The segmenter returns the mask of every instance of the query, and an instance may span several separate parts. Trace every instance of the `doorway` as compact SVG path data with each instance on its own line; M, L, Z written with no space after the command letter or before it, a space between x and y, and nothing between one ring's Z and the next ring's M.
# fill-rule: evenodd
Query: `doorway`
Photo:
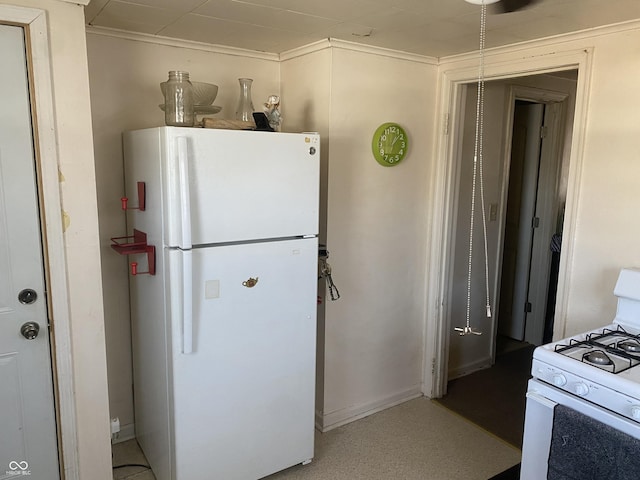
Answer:
M486 82L485 89L484 189L486 214L488 276L486 280L481 244L483 226L477 217L473 227L476 244L472 261L471 324L484 335L478 336L460 336L452 329L465 320L471 201L472 163L475 135L475 84L465 85L460 101L460 127L455 141L459 146L458 150L452 218L452 239L447 262L450 275L447 329L448 356L447 361L448 381L495 364L497 334L536 345L542 344L545 325L551 255L549 246L558 224L557 219L566 195L566 172L570 150L569 140L573 123L573 101L575 97L577 76L575 71L558 76L546 74ZM486 317L486 284L488 279L492 317Z
M0 78L0 101L5 108L5 114L0 121L0 378L3 388L0 394L0 422L3 426L3 435L0 441L0 470L5 466L7 478L17 475L42 475L45 471L47 478L59 479L58 442L54 398L49 316L42 238L40 206L33 132L26 42L24 29L18 26L0 25L0 63L13 74Z
M47 3L47 9L0 3L0 24L23 27L26 43L35 152L38 180L38 195L41 206L41 225L44 237L43 248L46 267L47 300L49 312L54 374L60 468L66 480L79 480L81 467L84 472L110 472L108 409L106 403L106 370L100 362L104 335L99 328L102 324L102 297L99 284L83 282L82 273L100 270L93 248L98 245L97 224L91 216L91 200L82 204L74 221L70 225L63 207L63 197L70 204L84 201L83 193L91 193L94 172L89 168L93 153L90 144L91 129L89 123L87 81L82 76L86 54L82 42L69 47L68 42L84 41L84 30L81 19L71 11L81 12L82 6L56 2ZM65 179L61 173L67 165L73 167L74 175ZM5 117L10 118L9 112L5 109ZM82 443L81 438L93 440Z
M441 398L446 392L449 375L448 369L451 331L455 325L451 325L451 288L453 284L452 263L452 249L456 240L454 224L457 205L457 179L461 149L461 132L463 128L465 90L470 83L477 80L477 62L458 61L442 65L439 73L440 85L438 114L444 125L435 149L436 161L433 166L430 201L432 205L431 238L427 258L428 269L427 279L423 369L423 393L430 398ZM567 188L558 192L566 199L563 226L562 256L557 270L557 299L555 303L555 323L553 337L564 335L567 310L571 260L575 247L574 234L577 222L576 211L579 198L582 163L588 114L587 110L592 72L593 48L570 49L555 48L536 55L512 55L508 52L487 58L485 62L485 80L490 81L505 79L540 78L541 73L560 78L568 71L575 89L575 97L569 97L567 112L572 114L573 131L566 128L561 176L561 184ZM492 353L488 347L484 351Z
M451 282L449 316L447 382L443 394L450 387L450 394L443 397L442 402L464 416L483 419L485 427L516 445L521 438L521 427L524 416L524 401L533 347L543 343L544 333L548 328L547 300L555 297L556 280L552 278L552 236L557 235L566 192L566 176L570 147L569 137L573 127L573 100L576 94L577 74L575 70L559 77L542 75L487 82L485 89L485 195L487 218L489 277L493 315L488 319L484 314L484 258L479 254L473 261L471 305L473 326L484 333L480 336L459 336L453 330L467 305L460 291L467 278L470 198L469 192L470 162L465 162L473 145L475 116L468 106L475 103L475 87L467 85L461 110L464 116L459 133L460 151L455 205L454 238L450 259ZM476 237L482 237L482 225L478 222L474 227ZM507 412L514 417L505 421Z

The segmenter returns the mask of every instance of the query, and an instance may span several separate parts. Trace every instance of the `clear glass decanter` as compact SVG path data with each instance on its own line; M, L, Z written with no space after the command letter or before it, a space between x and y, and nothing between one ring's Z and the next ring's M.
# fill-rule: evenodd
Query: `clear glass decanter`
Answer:
M240 90L240 95L235 116L236 120L247 121L253 121L253 115L254 109L251 96L251 87L253 80L248 78L239 78Z

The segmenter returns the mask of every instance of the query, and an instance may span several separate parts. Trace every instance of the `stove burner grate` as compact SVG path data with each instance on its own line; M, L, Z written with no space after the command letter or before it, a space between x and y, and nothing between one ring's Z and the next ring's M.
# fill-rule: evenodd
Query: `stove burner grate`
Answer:
M640 364L640 336L628 333L623 327L619 326L615 330L606 328L601 331L589 334L582 340L570 339L568 343L555 345L554 352L570 357L606 371L616 374Z

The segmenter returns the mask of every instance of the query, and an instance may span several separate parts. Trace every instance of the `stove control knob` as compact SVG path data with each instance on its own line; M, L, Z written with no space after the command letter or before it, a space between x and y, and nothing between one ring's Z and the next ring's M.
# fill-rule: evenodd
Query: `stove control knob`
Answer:
M564 386L567 382L566 378L563 374L559 373L557 373L552 376L552 383L557 386L560 387Z
M574 391L577 395L581 396L585 396L589 393L589 389L587 385L585 383L579 382L580 383L576 383L574 387Z
M640 420L640 406L636 405L631 407L631 414L634 419L639 420Z

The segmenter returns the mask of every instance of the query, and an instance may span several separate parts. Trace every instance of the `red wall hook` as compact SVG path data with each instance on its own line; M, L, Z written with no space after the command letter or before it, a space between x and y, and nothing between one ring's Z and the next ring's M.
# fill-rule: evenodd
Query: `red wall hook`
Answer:
M144 272L138 271L138 263L133 261L130 265L131 271L131 275L134 276L145 274L154 275L155 273L155 265L153 265L154 262L150 263L149 266L149 270ZM155 259L155 255L152 255L154 256L149 258L151 258ZM149 247L153 249L155 248L153 247Z
M137 182L138 207L128 207L128 201L129 201L128 197L121 197L121 206L122 210L133 210L137 209L141 211L145 211L146 195L146 186L145 182Z
M135 276L143 274L155 275L155 246L147 244L147 234L138 230L134 229L134 236L116 237L111 238L112 243L111 247L117 252L122 255L145 254L147 255L148 265L148 270L143 272L138 271L138 262L131 262L131 274Z

